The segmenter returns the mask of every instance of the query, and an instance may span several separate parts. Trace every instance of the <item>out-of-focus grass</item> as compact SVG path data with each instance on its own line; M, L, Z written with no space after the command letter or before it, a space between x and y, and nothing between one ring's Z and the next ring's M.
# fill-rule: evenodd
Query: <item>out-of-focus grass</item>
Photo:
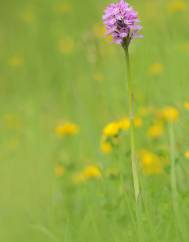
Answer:
M0 117L0 142L1 146L0 159L0 189L1 193L0 206L0 241L12 242L23 241L96 241L137 241L134 232L136 224L132 224L132 198L127 197L128 210L117 194L118 181L97 182L86 187L72 187L66 179L62 182L54 176L54 166L61 159L78 167L82 164L91 163L103 164L105 158L99 152L99 142L102 128L108 122L128 113L125 83L125 65L122 51L118 46L112 45L101 35L101 18L103 9L109 1L76 1L72 0L62 1L18 1L6 1L1 4L0 15L0 98L1 102ZM130 1L138 10L142 19L144 39L135 41L131 48L131 57L137 109L142 106L152 106L161 107L165 105L174 105L181 107L185 99L189 101L188 92L188 66L189 50L188 27L189 20L188 13L188 3L165 1ZM175 231L169 197L170 193L169 186L163 186L168 183L168 177L161 178L155 177L144 178L144 198L146 214L142 221L144 225L143 241L180 241ZM53 129L60 120L70 120L77 123L80 127L80 134L64 144L57 138ZM178 147L184 152L188 145L188 113L182 113L182 119L177 126ZM188 184L188 165L183 162L183 166L186 173L180 173L182 184ZM182 202L181 210L188 216L187 205L188 189ZM141 137L145 135L142 130L138 140L139 147L146 143ZM56 155L60 145L62 154ZM184 230L185 222L184 217L183 222Z

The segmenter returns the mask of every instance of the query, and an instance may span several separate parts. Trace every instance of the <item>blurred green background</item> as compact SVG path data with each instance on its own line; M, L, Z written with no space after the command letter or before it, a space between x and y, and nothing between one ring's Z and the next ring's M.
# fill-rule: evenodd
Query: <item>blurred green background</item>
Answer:
M61 119L76 122L80 127L81 133L70 142L68 149L63 145L62 157L66 160L72 159L76 162L98 162L102 157L99 150L99 142L102 129L107 122L128 112L125 84L125 66L123 52L119 46L111 44L104 36L101 21L103 10L110 1L96 0L81 1L71 0L48 0L12 1L1 1L0 14L0 98L1 102L0 115L0 215L0 242L26 242L58 241L39 224L49 223L54 192L59 190L59 184L54 174L54 167L57 161L56 150L60 143L53 130ZM130 2L138 11L142 21L144 38L133 42L131 48L131 59L137 109L144 105L154 105L160 107L164 105L174 105L181 106L184 101L189 100L189 67L189 6L188 1L160 0L131 0ZM189 141L188 134L188 116L179 125L178 135L182 136L183 150L187 148ZM72 241L71 237L62 241ZM66 239L66 227L64 233Z

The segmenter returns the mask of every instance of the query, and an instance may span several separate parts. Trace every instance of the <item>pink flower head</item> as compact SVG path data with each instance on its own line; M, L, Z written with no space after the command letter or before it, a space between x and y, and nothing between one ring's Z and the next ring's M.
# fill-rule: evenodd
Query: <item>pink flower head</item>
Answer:
M117 44L121 44L124 47L128 46L130 42L133 38L139 38L143 36L139 35L138 36L139 29L140 31L142 27L143 26L139 25L140 21L137 13L128 3L123 0L120 0L120 2L111 4L106 8L103 16L103 20L106 27L107 33L107 35L111 35L113 38L113 42Z

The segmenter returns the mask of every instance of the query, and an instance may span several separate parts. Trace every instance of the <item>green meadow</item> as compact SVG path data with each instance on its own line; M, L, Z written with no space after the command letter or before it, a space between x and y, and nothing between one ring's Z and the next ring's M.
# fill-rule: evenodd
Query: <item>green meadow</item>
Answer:
M121 120L129 121L126 67L123 50L104 35L102 17L105 7L112 1L104 0L59 0L1 1L0 14L0 171L0 242L189 242L188 226L189 222L189 51L189 0L132 0L128 2L138 11L143 28L141 32L145 38L135 40L129 45L133 88L135 95L135 131L136 153L140 183L140 198L138 203L135 202L130 154L130 128L120 128Z

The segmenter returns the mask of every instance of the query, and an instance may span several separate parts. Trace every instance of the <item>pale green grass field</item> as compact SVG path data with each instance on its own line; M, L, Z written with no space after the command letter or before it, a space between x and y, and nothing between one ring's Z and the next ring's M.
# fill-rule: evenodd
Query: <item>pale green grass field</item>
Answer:
M78 1L74 0L61 1L55 0L1 1L0 14L0 98L1 102L0 119L0 242L136 242L189 242L188 226L189 222L189 166L184 154L189 148L189 111L184 110L183 103L189 100L189 29L189 2L178 0L175 12L172 0L133 0L129 2L139 11L142 22L144 38L133 42L131 48L131 60L137 112L141 107L152 106L158 109L168 105L177 106L181 116L175 126L177 162L176 168L179 195L177 212L180 216L175 219L172 204L169 166L163 174L147 176L140 171L143 199L138 230L135 215L135 206L133 193L129 151L129 138L125 136L125 142L120 149L127 149L127 155L122 151L111 154L107 156L102 154L99 147L103 127L113 120L128 115L128 110L124 56L121 47L109 43L98 33L94 34L95 26L101 24L102 12L109 1L101 0ZM170 144L167 129L162 139L156 142L146 138L146 131L153 118L145 120L142 127L136 130L137 149L149 149L155 152L161 151L161 147ZM73 173L82 169L88 164L97 164L101 169L103 178L75 185L72 180ZM61 119L79 124L80 132L77 136L61 139L55 135L54 129ZM61 161L65 168L64 177L56 177L54 173L55 165ZM162 71L154 76L149 73L149 67L155 63L161 63ZM112 168L122 174L111 178L106 175L108 169ZM122 175L125 182L126 191L120 178ZM139 239L136 237L139 230Z

